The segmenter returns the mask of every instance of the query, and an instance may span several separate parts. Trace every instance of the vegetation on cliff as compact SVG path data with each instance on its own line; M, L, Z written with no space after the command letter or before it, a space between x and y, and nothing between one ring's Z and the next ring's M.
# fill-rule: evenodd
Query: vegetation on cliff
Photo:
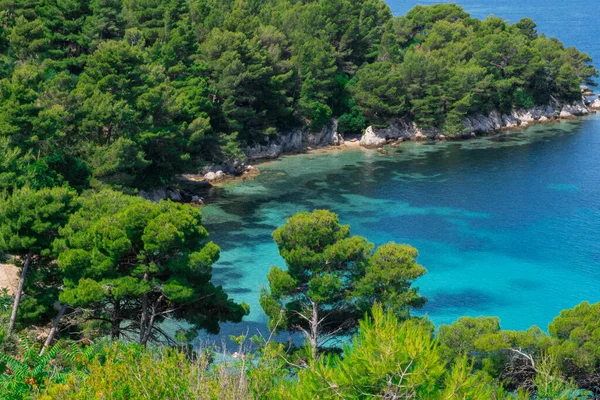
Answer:
M535 23L527 18L512 25L498 18L473 19L457 5L417 6L405 16L393 17L383 0L270 1L158 0L42 0L0 0L0 189L28 184L35 188L67 184L76 189L105 186L136 188L163 183L182 171L196 171L203 162L239 159L246 145L265 141L301 124L316 130L338 117L340 131L360 131L369 123L384 123L393 117L409 117L424 126L444 126L448 135L459 131L465 114L545 103L551 99L572 100L580 96L579 85L597 74L588 56L573 48L566 48L557 40L537 35Z
M354 132L398 117L413 120L423 127L434 126L451 135L460 131L464 115L581 98L579 86L598 74L587 55L540 35L529 18L512 25L495 17L476 21L456 5L417 6L403 17L395 17L381 0L91 0L0 0L0 256L9 255L21 274L15 299L0 291L0 397L9 399L266 398L380 398L566 399L587 398L600 391L599 306L584 303L559 315L545 332L536 327L524 332L503 331L495 318L466 318L436 331L430 321L409 314L426 301L412 284L427 271L417 263L417 249L391 242L378 247L355 235L333 213L323 210L291 216L273 235L286 266L272 268L260 300L273 334L268 337L234 337L240 348L233 356L209 346L198 351L198 331L217 333L222 322L240 322L249 310L212 282L212 266L219 257L219 247L209 240L198 209L168 201L153 203L125 193L166 183L177 173L197 170L204 162L240 160L244 147L271 139L299 125L318 130L337 117L341 132ZM288 346L272 340L276 332L292 333Z

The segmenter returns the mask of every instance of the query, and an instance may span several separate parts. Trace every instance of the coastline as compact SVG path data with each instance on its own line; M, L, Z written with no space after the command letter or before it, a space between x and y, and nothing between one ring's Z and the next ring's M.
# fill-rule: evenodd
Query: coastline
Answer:
M375 151L386 156L387 152L386 147L400 147L403 143L410 142L416 143L439 142L459 142L477 139L497 135L508 132L520 132L539 125L551 125L571 120L578 120L588 116L600 113L599 109L590 109L588 114L576 116L565 117L532 122L527 125L522 125L511 127L505 127L484 133L454 138L424 138L419 140L389 139L382 145L375 147L366 147L361 145L358 140L353 142L345 139L342 144L334 145L325 145L315 148L307 148L297 151L283 153L277 157L273 158L267 157L253 160L253 167L259 172L249 178L245 178L226 175L224 178L218 181L211 182L212 186L220 187L232 184L240 183L247 180L255 179L260 173L260 169L261 165L269 164L274 162L283 157L306 156L313 154L318 155L336 152L357 151L365 151L370 152Z
M396 147L405 142L457 141L471 140L511 131L522 131L537 125L549 125L566 120L576 120L586 116L600 112L600 108L587 105L583 101L565 105L559 104L535 107L525 110L516 110L510 115L503 115L495 111L486 116L478 115L465 118L465 124L469 129L465 134L455 137L444 136L439 129L422 130L412 122L399 119L391 122L387 128L367 127L363 134L356 134L343 137L337 130L337 121L333 120L319 132L311 133L305 128L295 130L281 137L279 141L250 147L246 151L248 161L253 164L237 163L233 165L209 165L197 174L186 174L178 176L171 185L146 191L139 191L139 195L153 202L168 199L177 202L189 203L200 206L204 204L204 198L212 189L255 179L260 173L260 166L284 156L320 154L341 151L377 151L381 154L387 154L386 146Z
M420 142L437 141L453 141L457 142L491 136L506 132L513 132L524 131L536 125L551 125L562 121L577 120L589 115L600 113L600 108L592 108L584 106L587 112L579 115L560 116L560 114L554 118L544 118L532 119L526 123L517 124L509 126L502 126L496 129L491 129L487 131L474 132L456 137L449 137L442 135L433 136L417 135L409 139L401 137L396 138L392 137L386 138L384 142L375 146L362 145L361 140L366 135L351 135L350 140L344 137L342 142L338 144L327 144L314 148L309 147L294 151L286 152L277 157L266 157L253 159L254 165L259 166L265 163L270 162L282 156L309 154L320 154L335 151L362 150L367 150L371 151L381 149L388 145L397 146L406 141ZM353 137L359 140L352 141ZM526 111L526 114L531 113L531 111Z

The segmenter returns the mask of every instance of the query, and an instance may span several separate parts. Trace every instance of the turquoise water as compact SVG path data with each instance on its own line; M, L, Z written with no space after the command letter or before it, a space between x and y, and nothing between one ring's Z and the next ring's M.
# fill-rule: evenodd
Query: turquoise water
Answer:
M420 250L419 260L430 272L417 285L430 300L423 311L437 324L450 323L462 315L491 315L500 316L504 329L523 329L535 324L544 327L563 309L572 307L584 300L600 301L600 157L600 115L577 120L458 143L405 144L385 156L373 151L361 150L333 151L321 154L291 156L260 166L262 173L255 181L218 188L210 199L218 204L204 208L205 221L214 241L222 247L222 256L215 268L215 277L236 299L250 304L253 310L247 322L229 328L239 331L264 325L265 320L258 302L258 292L271 265L283 265L270 234L288 216L299 211L325 207L339 213L342 221L352 226L353 233L364 236L377 244L393 241L410 244Z
M404 144L385 155L361 149L286 157L260 166L262 174L254 181L214 189L208 201L212 204L203 208L205 224L222 250L221 260L215 265L214 277L236 300L250 303L252 313L242 324L224 326L224 334L264 329L266 320L258 303L258 294L271 265L284 265L269 234L289 216L299 211L326 208L339 213L342 222L351 225L353 233L364 236L376 244L392 241L411 244L420 250L419 260L430 272L416 283L429 301L423 310L437 325L452 322L462 315L499 316L505 329L525 329L534 324L544 328L563 309L572 307L584 300L600 302L600 115L459 143ZM600 14L600 4L535 0L526 2L505 1L487 2L464 1L464 7L479 18L492 13L514 21L528 15L537 21L541 31L558 36L569 45L576 45L600 59L600 48L596 39L600 30L588 16ZM389 1L396 14L406 11L415 3ZM574 24L578 17L586 23Z

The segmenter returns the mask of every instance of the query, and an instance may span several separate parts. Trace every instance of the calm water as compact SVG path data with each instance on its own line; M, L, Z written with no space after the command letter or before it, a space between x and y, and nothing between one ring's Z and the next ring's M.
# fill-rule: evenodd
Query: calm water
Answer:
M534 324L544 328L561 309L570 308L584 300L600 302L600 116L592 116L581 120L535 127L523 132L506 134L459 143L429 144L405 144L384 156L373 151L353 150L287 157L261 166L262 175L255 181L218 188L210 199L214 204L203 209L206 224L215 242L222 247L222 257L215 267L214 276L235 299L249 303L253 311L244 323L225 327L223 333L237 333L264 327L266 321L258 302L258 294L271 264L284 265L269 234L287 218L297 211L327 208L340 214L342 222L352 226L353 233L364 236L376 244L392 241L411 244L420 250L419 260L430 272L416 284L430 300L423 311L437 324L450 323L462 315L498 315L505 329L524 329ZM567 3L536 0L525 2L508 1L462 2L467 10L482 18L492 13L514 21L526 15L534 18L542 31L558 36L569 45L575 45L600 59L600 48L596 40L600 29L589 16L600 15L600 5L593 2L573 1ZM389 1L396 15L412 7L413 2Z
M570 0L566 1L556 0L464 0L452 2L460 5L474 17L484 19L491 14L514 23L525 17L531 18L538 24L538 33L544 33L550 37L557 37L567 46L573 46L588 53L594 58L596 66L600 66L600 27L597 20L600 15L600 2L593 0ZM386 0L395 15L401 15L405 13L417 4L428 5L444 2L428 0L415 1L397 0Z

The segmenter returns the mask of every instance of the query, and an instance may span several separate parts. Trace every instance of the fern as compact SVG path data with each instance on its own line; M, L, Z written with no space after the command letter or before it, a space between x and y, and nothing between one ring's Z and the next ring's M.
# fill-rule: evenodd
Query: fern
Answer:
M58 343L40 355L41 345L25 337L21 337L19 357L14 357L0 352L0 391L3 399L14 400L27 399L38 393L50 383L63 383L71 372L75 372L77 376L83 378L87 372L87 366L98 353L98 347L92 346L83 348L74 344L68 346Z

